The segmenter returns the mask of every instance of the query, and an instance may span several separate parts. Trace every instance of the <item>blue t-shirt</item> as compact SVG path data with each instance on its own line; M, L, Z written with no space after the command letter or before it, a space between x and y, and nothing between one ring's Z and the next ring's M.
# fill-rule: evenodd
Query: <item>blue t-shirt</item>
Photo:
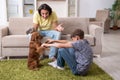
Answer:
M82 39L84 40L79 40L75 42L72 43L72 45L75 50L75 54L76 60L78 64L77 65L77 70L81 72L84 71L86 71L89 67L93 60L93 53L91 47L86 39Z

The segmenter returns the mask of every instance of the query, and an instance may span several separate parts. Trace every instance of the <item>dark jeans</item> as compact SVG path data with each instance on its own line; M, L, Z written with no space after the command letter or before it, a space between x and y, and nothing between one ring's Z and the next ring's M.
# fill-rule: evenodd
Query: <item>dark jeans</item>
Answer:
M64 67L65 63L66 62L68 66L69 66L72 71L73 74L78 75L79 74L76 68L77 64L75 57L75 53L73 48L59 48L58 52L57 61L57 65L61 67Z

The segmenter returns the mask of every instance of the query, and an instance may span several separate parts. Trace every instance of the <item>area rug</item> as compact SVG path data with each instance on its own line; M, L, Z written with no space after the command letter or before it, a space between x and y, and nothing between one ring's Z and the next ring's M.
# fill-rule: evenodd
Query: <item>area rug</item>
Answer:
M13 59L11 60L6 60L0 61L0 80L113 80L112 77L111 77L95 64L93 63L89 71L88 72L87 76L76 76L72 74L68 66L66 64L65 69L66 70L59 70L50 66L47 64L50 60L49 59L45 59L41 61L41 63L43 66L37 71L28 70L27 65L27 59Z

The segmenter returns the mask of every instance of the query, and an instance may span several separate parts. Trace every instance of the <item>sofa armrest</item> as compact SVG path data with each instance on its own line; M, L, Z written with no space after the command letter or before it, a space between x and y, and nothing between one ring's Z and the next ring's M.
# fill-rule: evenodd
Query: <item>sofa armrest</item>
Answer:
M89 34L95 37L95 44L97 45L101 44L103 35L103 28L97 25L91 24L93 25L89 25Z
M8 26L0 26L0 37L2 38L4 36L8 35Z
M97 25L102 27L103 26L103 22L99 21L93 21L89 22L90 26L92 24Z
M92 24L90 25L89 26L89 34L95 37L95 46L94 50L96 50L96 54L95 52L96 55L95 56L99 54L99 56L102 52L102 47L103 33L103 28L97 25Z
M89 30L89 34L95 36L96 37L100 37L102 34L103 36L103 28L100 26L94 24L90 24L88 30ZM99 34L100 36L98 36Z
M0 58L2 55L2 37L8 35L8 27L6 26L0 26Z

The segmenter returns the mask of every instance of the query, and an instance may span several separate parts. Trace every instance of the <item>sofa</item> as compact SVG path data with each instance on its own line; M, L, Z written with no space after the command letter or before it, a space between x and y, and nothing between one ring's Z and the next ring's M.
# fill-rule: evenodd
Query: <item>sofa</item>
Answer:
M32 18L30 17L17 18L13 17L15 18L10 18L9 21L9 25L7 26L0 26L0 56L2 57L6 57L8 58L12 56L28 56L29 50L28 45L29 47L29 38L27 34L26 36L26 31L30 28L31 28L33 24L32 22ZM89 18L71 18L65 17L67 18L60 18L59 17L58 22L63 24L64 30L62 33L61 39L64 39L71 40L70 37L71 31L72 33L75 29L79 28L82 29L85 33L85 40L86 38L89 42L93 50L94 54L94 56L100 57L100 56L102 52L102 42L103 30L100 26L96 25L89 25ZM43 42L45 38L46 39L45 37L43 40ZM48 52L47 50L46 52Z

